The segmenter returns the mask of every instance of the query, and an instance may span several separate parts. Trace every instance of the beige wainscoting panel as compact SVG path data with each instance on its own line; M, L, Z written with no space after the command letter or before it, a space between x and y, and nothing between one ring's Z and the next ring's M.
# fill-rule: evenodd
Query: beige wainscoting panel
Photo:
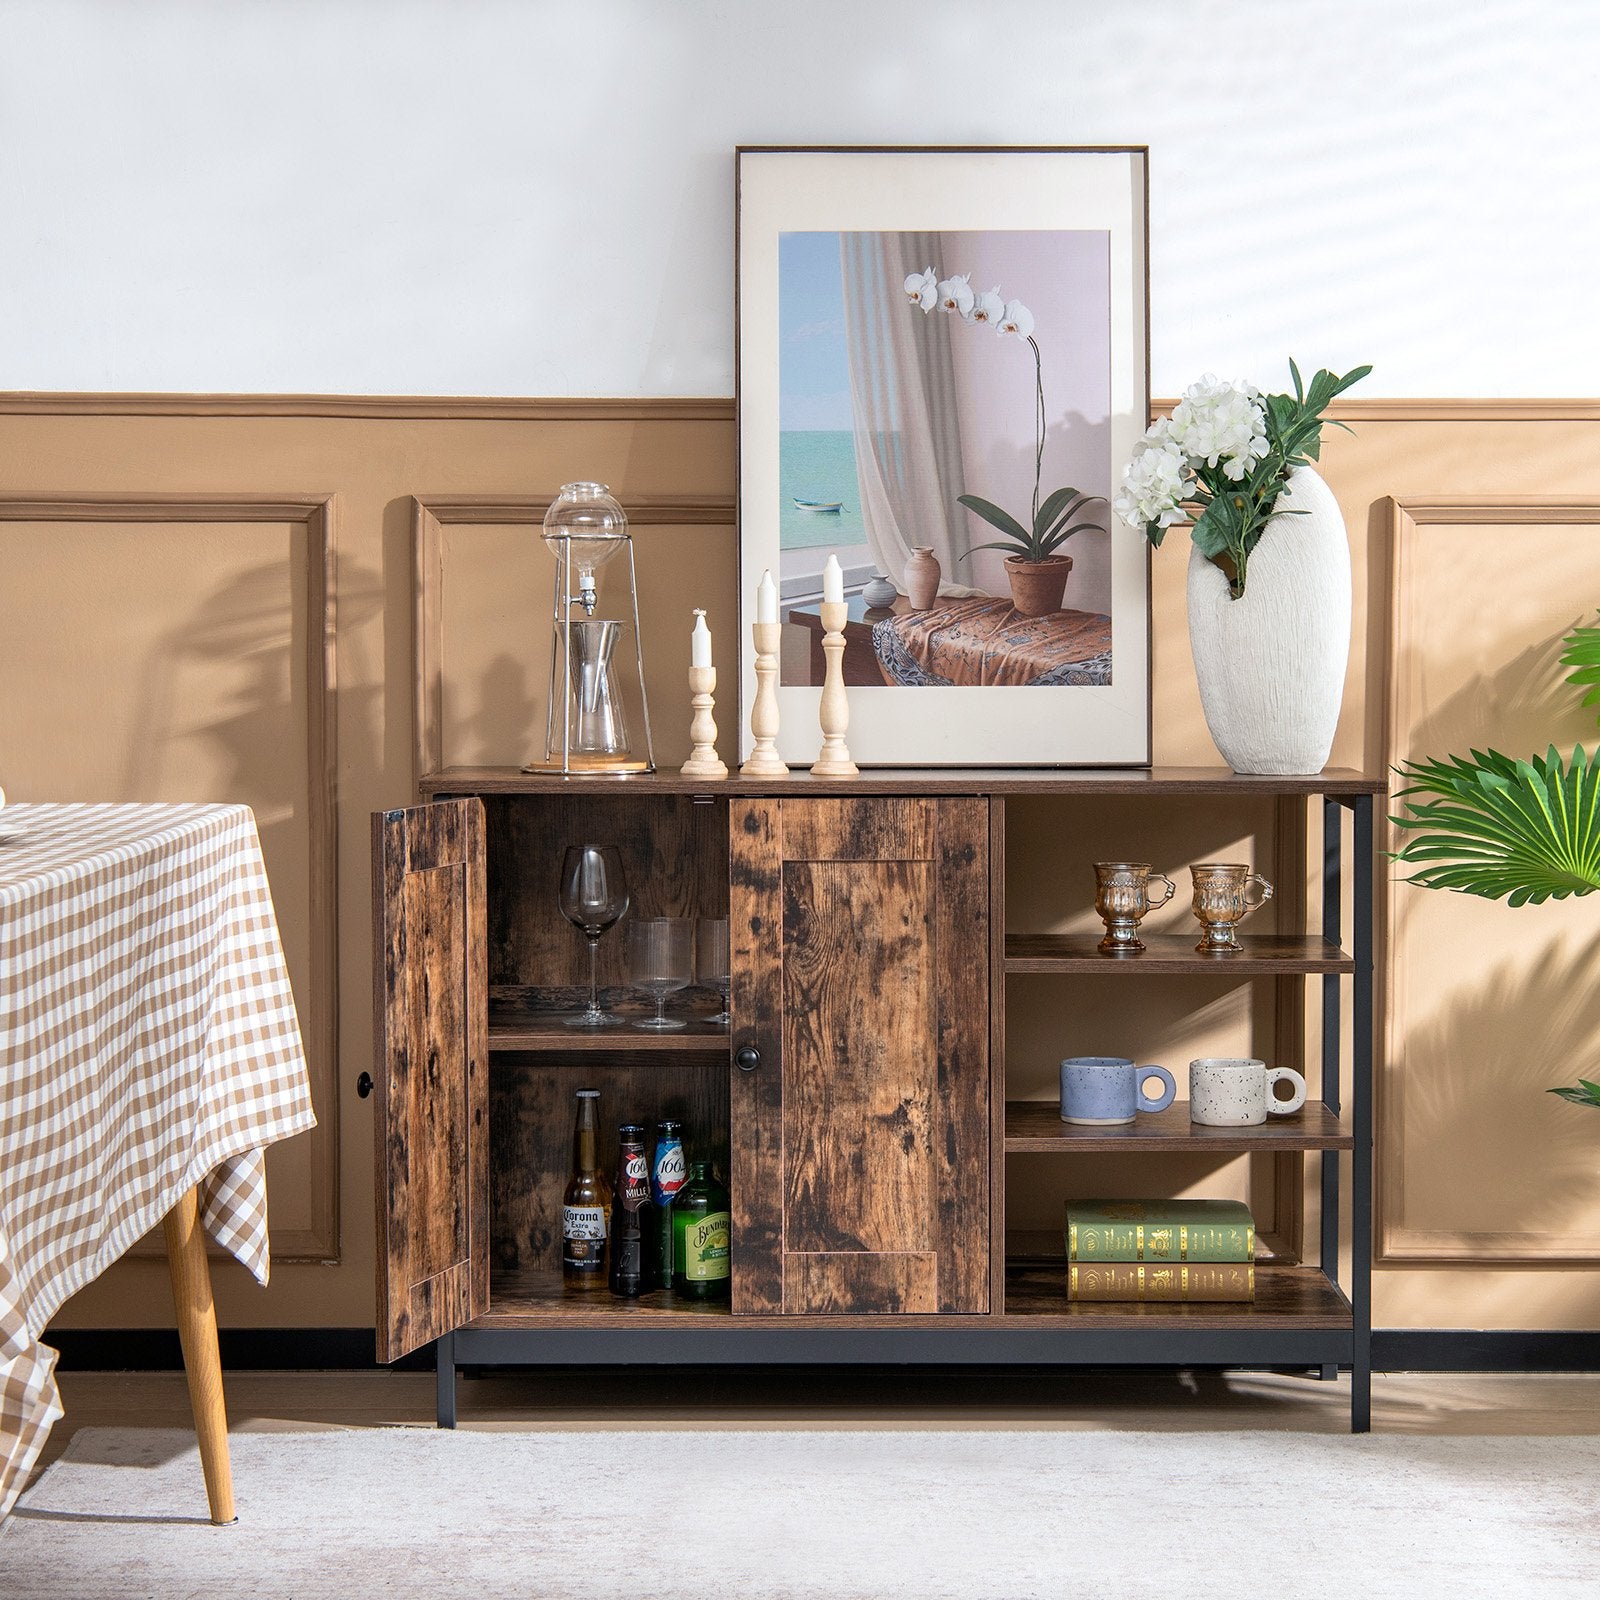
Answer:
M1588 898L1521 907L1418 888L1398 877L1387 885L1386 1036L1379 1102L1378 1260L1387 1263L1592 1263L1600 1259L1600 1128L1544 1089L1600 1075L1600 906ZM1410 497L1390 503L1392 646L1387 742L1392 762L1495 748L1514 755L1595 742L1595 721L1558 663L1563 635L1600 609L1600 499Z
M553 625L555 561L539 534L554 492L516 501L483 497L415 500L416 772L456 765L519 765L543 758ZM695 607L706 609L721 672L718 743L725 762L737 761L737 602L733 572L723 558L735 520L731 496L633 498L626 508L633 539L644 661L657 666L648 707L657 765L678 766L689 756L688 637ZM615 665L635 753L645 750L630 623L617 650ZM620 557L599 572L600 616L627 617L626 566ZM676 660L683 665L676 677L660 667Z
M577 477L606 481L636 518L649 690L661 762L680 763L688 751L687 631L692 607L708 607L725 676L717 713L725 758L736 748L734 680L736 534L728 513L735 484L733 410L726 399L656 401L405 397L0 395L0 494L50 503L29 521L0 523L8 554L27 545L28 597L12 581L0 598L0 778L21 794L67 780L127 784L130 798L161 798L174 771L197 798L251 801L266 814L285 784L309 796L309 726L295 721L277 768L228 760L220 735L253 704L249 637L233 617L228 579L259 565L280 613L291 592L298 608L275 647L278 672L298 658L291 703L308 713L310 628L308 507L338 495L337 633L336 760L320 781L337 788L337 944L312 956L307 826L268 863L284 921L307 918L300 957L308 982L341 986L336 1064L318 1108L342 1155L331 1197L341 1221L337 1266L280 1263L266 1292L219 1262L218 1309L234 1326L372 1325L372 1103L355 1097L355 1077L371 1064L369 812L412 800L416 768L443 759L521 760L543 717L550 595L536 524L553 489ZM1555 1149L1600 1149L1600 1119L1497 1072L1461 1075L1506 1115L1514 1148L1496 1168L1498 1214L1473 1206L1476 1175L1448 1145L1460 1136L1476 1161L1497 1159L1468 1116L1420 1122L1444 1078L1395 1083L1401 1060L1389 1064L1379 1130L1384 1176L1401 1175L1405 1227L1462 1236L1464 1256L1386 1261L1377 1273L1374 1315L1381 1326L1590 1327L1600 1325L1600 1272L1548 1266L1538 1253L1590 1235L1586 1181L1576 1158L1549 1163L1525 1118L1560 1117ZM1380 767L1389 751L1390 504L1553 496L1600 503L1600 401L1414 401L1341 403L1356 436L1329 433L1323 465L1351 528L1356 631L1334 763ZM1317 1008L1272 985L1135 979L1074 984L1014 978L1007 1069L1014 1097L1049 1097L1059 1056L1101 1050L1182 1067L1202 1050L1296 1056ZM1103 852L1148 857L1186 883L1186 863L1224 848L1278 872L1282 916L1300 855L1301 807L1156 811L1088 801L1015 814L1008 875L1015 926L1077 926L1087 914L1086 865ZM1070 1173L1053 1157L1012 1158L1014 1228L1056 1231L1063 1194L1116 1185L1253 1195L1283 1248L1316 1241L1318 1191L1280 1163L1154 1174L1138 1162ZM1174 538L1153 562L1154 756L1162 764L1214 763L1188 654L1184 601L1186 541ZM60 505L91 499L230 502L229 515L142 523L163 545L154 594L146 571L100 581L69 540ZM1444 607L1420 603L1407 626L1430 706L1506 666L1490 657L1511 639L1450 598ZM172 1325L170 1294L160 1261L127 1261L76 1298L60 1320L82 1326ZM186 720L162 727L104 661L119 645L164 652ZM1469 561L1515 588L1525 529L1463 528ZM273 1181L277 1246L311 1222L302 1180ZM416 560L431 540L444 578L436 614L416 615ZM126 723L103 747L72 737L106 702ZM244 525L235 513L265 485L294 513ZM1581 571L1566 578L1561 625L1597 603ZM51 605L86 645L72 652L32 614ZM108 526L108 559L126 560L133 520ZM1504 1268L1495 1231L1515 1234L1518 1265ZM1533 921L1508 922L1518 958ZM1402 981L1415 953L1407 943L1393 957ZM1315 882L1305 875L1308 914L1318 916ZM650 507L700 507L677 521ZM1482 660L1461 644L1484 631ZM1507 916L1549 920L1549 906Z
M17 800L144 801L228 798L248 803L255 813L306 1043L318 1128L269 1152L274 1254L281 1260L336 1260L338 1253L337 971L336 847L332 789L335 634L332 585L333 511L328 499L0 495L0 562L6 574L6 621L0 637L0 743L9 795ZM135 1248L164 1256L159 1236Z

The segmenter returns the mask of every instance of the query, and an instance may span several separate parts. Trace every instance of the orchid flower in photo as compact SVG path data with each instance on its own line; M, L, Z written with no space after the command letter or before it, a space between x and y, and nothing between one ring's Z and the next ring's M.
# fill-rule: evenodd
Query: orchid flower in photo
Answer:
M1002 335L1010 334L1025 340L1033 333L1035 322L1033 314L1020 300L1013 299L1006 302L997 330Z
M976 296L969 312L965 313L965 320L972 323L992 324L997 322L1004 316L1005 302L997 287Z
M938 284L938 303L943 310L967 317L973 308L975 297L970 285L970 273L949 277Z
M904 287L908 300L926 313L931 311L938 302L939 291L936 271L931 266L921 273L912 273L905 278Z
M1072 519L1083 516L1086 507L1103 499L1067 486L1042 497L1042 460L1047 430L1040 347L1034 337L1035 314L1019 299L1005 300L998 285L985 293L973 294L970 272L937 280L937 304L968 324L993 326L999 335L1009 335L1027 344L1035 364L1035 478L1030 516L1020 519L980 496L962 494L958 502L999 530L1004 541L973 548L1007 550L1014 560L1037 563L1053 559L1061 545L1078 532L1101 529L1097 521ZM904 283L911 302L927 311L928 303L922 296L927 282L934 273L911 274Z

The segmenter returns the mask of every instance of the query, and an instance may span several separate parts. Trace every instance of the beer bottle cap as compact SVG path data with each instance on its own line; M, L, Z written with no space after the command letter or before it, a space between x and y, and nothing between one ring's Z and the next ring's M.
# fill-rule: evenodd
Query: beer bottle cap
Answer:
M625 1137L636 1136L642 1139L644 1131L642 1125L630 1123L619 1126L619 1135Z
M682 1125L680 1121L669 1119L663 1119L657 1123L658 1133L664 1135L668 1133L681 1133Z
M598 1099L600 1096L600 1091L596 1089L581 1089L576 1092L576 1098L583 1099Z

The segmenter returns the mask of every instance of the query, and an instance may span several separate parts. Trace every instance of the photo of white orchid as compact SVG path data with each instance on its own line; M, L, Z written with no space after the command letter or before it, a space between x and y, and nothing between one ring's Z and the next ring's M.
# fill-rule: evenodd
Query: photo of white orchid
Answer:
M1011 231L784 232L779 239L779 574L786 647L779 661L784 684L818 684L823 663L818 608L827 558L839 561L851 617L844 663L847 685L1101 687L1112 681L1110 530L1110 256L1107 230Z
M1123 468L1149 421L1145 151L1130 149L757 149L737 153L737 404L741 598L758 596L777 634L778 748L785 762L813 761L822 686L836 659L848 697L850 751L858 764L1145 764L1150 754L1149 554L1111 507ZM752 650L741 641L741 696L756 692ZM822 611L842 603L844 622L825 647Z

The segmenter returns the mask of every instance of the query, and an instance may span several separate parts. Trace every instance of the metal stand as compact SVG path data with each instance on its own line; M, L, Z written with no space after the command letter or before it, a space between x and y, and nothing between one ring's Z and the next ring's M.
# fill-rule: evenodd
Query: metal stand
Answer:
M438 1427L452 1429L456 1427L457 1413L456 1368L454 1346L456 1334L450 1332L442 1335L435 1341L436 1381L436 1421Z

